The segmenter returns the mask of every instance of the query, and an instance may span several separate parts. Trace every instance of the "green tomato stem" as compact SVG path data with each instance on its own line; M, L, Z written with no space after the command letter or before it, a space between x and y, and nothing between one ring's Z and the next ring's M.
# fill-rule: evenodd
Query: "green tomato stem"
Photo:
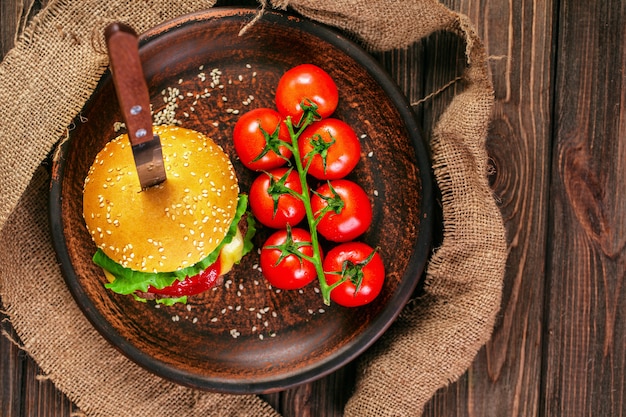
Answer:
M322 296L324 304L330 305L330 293L334 286L329 286L326 281L322 263L322 259L317 231L317 222L314 215L311 204L310 194L307 182L307 171L310 164L310 160L305 168L302 164L298 144L299 137L307 126L311 123L310 118L306 117L301 126L298 126L298 131L294 133L293 125L289 116L285 122L288 128L292 143L291 144L292 151L302 187L302 193L301 197L305 207L306 216L310 231L313 248L313 252L312 261L315 266Z

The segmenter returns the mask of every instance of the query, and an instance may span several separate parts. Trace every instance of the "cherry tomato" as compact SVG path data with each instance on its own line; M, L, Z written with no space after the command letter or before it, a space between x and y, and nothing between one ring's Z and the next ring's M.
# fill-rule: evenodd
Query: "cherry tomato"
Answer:
M299 252L309 257L313 257L313 247L311 243L311 235L307 230L300 228L291 228L277 231L269 237L263 246L260 256L260 264L263 274L273 287L287 290L302 288L314 280L317 276L315 265L311 262L305 259L301 259L297 255L291 254L284 256L282 249L270 248L273 246L286 244L294 250Z
M318 179L340 179L350 173L360 160L361 145L356 133L347 123L337 119L329 118L312 123L301 135L298 143L300 155L305 167L308 159L307 155L314 150L316 150L307 173Z
M281 167L270 171L261 173L253 182L250 188L249 202L252 213L257 220L264 225L273 228L284 228L287 224L294 226L301 222L306 214L304 203L295 196L288 194L287 188L302 194L302 186L297 171L285 167Z
M189 295L193 295L201 293L215 286L220 276L220 264L219 259L216 262L200 273L194 276L185 278L183 281L177 280L170 285L161 289L157 289L151 286L148 287L148 293L178 297Z
M257 108L242 115L236 123L233 132L234 147L241 161L247 168L258 171L272 169L284 165L291 156L291 151L285 147L280 145L279 140L290 143L290 137L287 127L283 122L282 116L275 110L268 108Z
M338 102L338 90L334 81L328 73L316 65L310 64L303 64L292 68L285 73L280 79L276 89L275 102L279 113L285 117L290 116L295 124L299 124L303 111L301 104L305 99L312 100L317 106L317 111L322 119L328 117L336 110Z
M330 294L331 300L342 306L351 307L361 306L374 300L382 290L385 277L385 269L380 255L370 246L361 242L349 242L338 245L328 252L323 262L326 283L332 285L342 279L341 272L345 271L347 279L332 290Z
M340 179L328 182L320 186L311 197L311 208L317 218L323 209L330 207L318 223L317 231L328 240L336 242L346 242L354 239L364 233L372 223L372 210L369 197L359 185L346 179Z

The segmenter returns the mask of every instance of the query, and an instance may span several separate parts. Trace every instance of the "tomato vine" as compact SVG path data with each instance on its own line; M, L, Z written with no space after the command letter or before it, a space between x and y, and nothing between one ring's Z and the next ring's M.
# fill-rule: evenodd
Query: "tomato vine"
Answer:
M326 101L321 108L315 100L308 98L308 93L294 93L286 98L284 88L279 101L277 92L277 105L283 118L278 125L269 124L263 126L259 117L258 130L265 142L257 140L252 146L243 136L235 136L235 142L242 148L246 147L253 163L271 154L275 158L282 158L290 167L278 175L276 171L269 172L246 165L251 169L265 172L271 179L261 198L271 197L275 216L283 195L289 195L303 203L310 242L302 242L301 229L298 229L298 241L292 235L292 224L283 225L280 240L272 235L262 249L262 259L267 259L263 250L274 251L275 264L266 264L274 271L292 256L298 260L294 267L300 271L314 267L324 304L331 305L331 299L344 296L349 292L352 298L338 303L347 306L358 306L371 301L379 293L384 277L384 269L377 250L359 242L349 242L365 231L371 223L371 208L367 196L360 186L342 178L353 169L360 157L360 144L352 128L340 120L328 118L336 105L336 90L330 94L331 108ZM346 259L339 265L333 265L331 269L325 270L326 261L322 253L320 236L340 244L332 248L333 253L344 251L340 256ZM332 173L327 173L327 161L331 154L334 162L341 158L343 167ZM301 186L300 191L284 184L295 169ZM309 189L309 177L327 181L316 190ZM338 220L350 222L351 231L346 233L335 228ZM293 289L297 279L285 278L285 289ZM274 285L279 278L273 272L270 278L263 267L264 276ZM360 247L348 255L349 247L355 245ZM265 226L276 228L273 221L266 221ZM282 107L290 107L290 114L280 111ZM262 109L264 113L272 115L273 109ZM353 226L355 217L349 216L358 216L358 227ZM288 135L278 134L285 126ZM335 189L333 184L341 188L340 195ZM339 296L332 291L336 289L344 295ZM299 94L297 105L292 99ZM377 284L371 283L373 273ZM290 100L289 106L280 102ZM365 271L376 269L375 273ZM346 290L346 284L353 287ZM330 237L329 230L335 234ZM308 140L301 142L301 137Z

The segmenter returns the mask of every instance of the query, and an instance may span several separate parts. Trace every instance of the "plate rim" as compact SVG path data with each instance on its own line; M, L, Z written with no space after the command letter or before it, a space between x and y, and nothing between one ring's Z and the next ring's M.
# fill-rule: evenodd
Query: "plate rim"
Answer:
M158 360L132 345L114 329L93 304L80 285L71 285L65 271L74 271L69 254L66 239L52 239L58 261L61 265L65 281L76 302L86 317L105 339L119 351L134 362L156 375L177 383L199 389L232 394L255 394L276 392L319 379L350 363L364 352L384 334L401 313L402 309L383 309L369 327L335 353L296 372L283 373L280 377L258 378L250 382L239 379L229 379L218 377L205 378L201 375L186 371ZM333 45L359 63L389 96L401 118L405 122L410 143L414 151L421 184L421 206L419 212L423 215L407 268L402 277L402 281L406 281L408 275L420 275L412 280L410 291L398 300L404 305L409 301L424 271L432 241L433 213L434 209L432 172L429 155L414 112L405 95L378 62L360 46L332 27L289 12L265 11L261 19L276 23L283 23L285 19L295 19L303 30ZM140 35L140 48L164 33L190 24L223 18L254 17L259 10L249 7L214 7L209 9L180 16L153 27ZM59 202L61 198L64 165L55 159L51 178L49 212L52 236L64 236L60 213ZM64 156L70 140L60 142L57 155ZM101 78L91 98L107 76L108 70ZM82 108L89 107L90 97Z

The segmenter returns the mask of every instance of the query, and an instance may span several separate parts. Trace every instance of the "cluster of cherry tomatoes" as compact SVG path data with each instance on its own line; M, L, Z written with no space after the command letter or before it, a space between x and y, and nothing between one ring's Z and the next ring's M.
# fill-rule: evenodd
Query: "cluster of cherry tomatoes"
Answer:
M360 141L353 129L342 120L332 117L339 100L337 85L327 72L312 64L303 64L290 69L280 79L276 89L275 102L276 108L257 108L242 115L235 125L233 133L234 145L240 160L247 168L259 172L249 191L250 210L256 219L265 226L276 230L263 245L260 257L260 266L265 277L274 287L282 289L300 289L318 277L324 301L328 303L328 297L338 304L346 306L358 306L371 302L381 291L385 275L383 263L377 251L365 243L354 241L370 227L372 220L372 209L368 194L355 182L345 178L355 168L361 157ZM333 246L324 255L318 234ZM299 226L306 221L307 226Z

